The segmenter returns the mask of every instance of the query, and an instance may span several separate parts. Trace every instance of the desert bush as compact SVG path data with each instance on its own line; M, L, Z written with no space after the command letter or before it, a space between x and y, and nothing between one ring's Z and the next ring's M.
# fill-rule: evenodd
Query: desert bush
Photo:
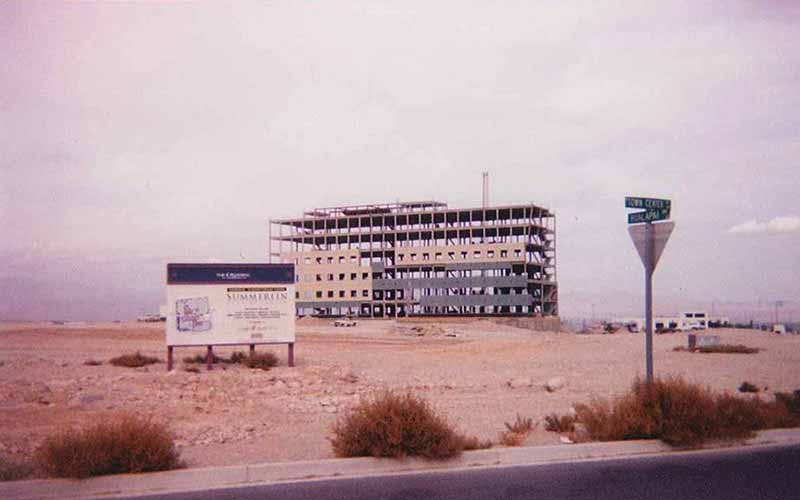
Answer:
M705 346L696 348L696 352L705 353L727 353L750 354L758 353L761 349L749 347L741 344L730 345L728 344L721 344L714 346Z
M800 425L800 412L793 412L792 408L800 409L800 390L791 395L776 395L775 402L766 402L759 399L745 400L727 394L717 395L705 388L687 383L681 379L674 378L658 379L649 384L639 379L635 381L629 392L611 401L595 400L590 404L576 406L577 420L585 426L590 438L600 441L634 439L660 439L669 444L691 446L699 445L709 439L737 439L749 437L757 430L780 427L794 427Z
M331 440L334 453L340 457L370 456L377 457L391 457L418 456L430 459L444 459L459 456L467 444L481 444L476 440L470 440L457 433L444 418L436 414L425 400L411 394L399 395L388 390L370 401L362 402L337 421L333 429L334 436Z
M552 432L563 433L574 432L575 429L576 417L569 415L558 415L554 413L545 417L545 430Z
M492 441L487 439L482 441L474 436L469 437L463 437L463 450L465 451L485 449L491 448L493 445Z
M183 363L188 364L204 364L207 360L205 355L197 354L193 356L186 356L182 359ZM212 363L219 363L219 357L215 355L212 355Z
M248 357L245 353L238 351L231 354L230 358L219 356L215 353L212 353L212 364L236 364L243 363ZM185 364L205 364L207 361L207 356L203 354L195 354L197 355L184 357L182 360Z
M31 477L34 472L33 464L27 461L20 461L6 456L0 455L0 481L12 481L24 479Z
M247 359L248 355L247 355L243 352L239 351L235 351L237 352L232 353L229 359L231 363L243 363L243 361Z
M595 440L660 439L672 445L698 445L711 436L714 416L714 397L708 390L688 383L679 378L655 379L651 384L639 379L634 382L629 392L610 402L595 400L589 405L577 405L576 409L578 421L584 424L590 437Z
M736 439L753 437L754 431L765 428L766 424L762 407L763 403L757 399L743 399L733 396L724 394L717 397L715 403L714 424L711 437L721 439Z
M777 402L785 406L788 412L795 417L800 418L800 390L796 390L792 393L785 393L779 392L775 393L775 397Z
M750 383L746 381L745 381L738 387L739 392L748 393L757 393L759 392L759 388L753 384Z
M517 414L515 422L511 423L505 422L506 431L500 434L500 442L506 446L520 446L525 440L530 433L534 430L536 426L533 422L533 418L524 418Z
M533 422L533 418L524 418L517 414L515 422L513 424L506 422L505 423L506 430L510 432L527 434L533 431L536 427Z
M70 430L52 436L46 439L36 454L36 461L49 476L82 478L101 475L134 472L145 472L169 470L183 466L171 436L164 426L133 415L123 415L108 421L103 421L80 431Z
M268 351L261 353L255 353L251 356L248 356L242 359L242 363L249 368L256 369L268 370L278 364L277 356L273 353Z
M158 358L146 356L137 351L135 354L128 354L116 357L109 360L109 363L115 366L126 367L140 367L160 362Z
M499 442L505 446L512 447L521 446L524 442L527 437L528 433L519 433L508 431L501 433Z
M93 359L88 359L82 363L86 366L99 366L103 364L103 363L104 362Z
M732 345L730 344L719 344L721 345L696 347L691 349L684 346L676 346L672 351L679 352L710 353L743 354L752 354L760 352L760 348L754 348L739 344Z

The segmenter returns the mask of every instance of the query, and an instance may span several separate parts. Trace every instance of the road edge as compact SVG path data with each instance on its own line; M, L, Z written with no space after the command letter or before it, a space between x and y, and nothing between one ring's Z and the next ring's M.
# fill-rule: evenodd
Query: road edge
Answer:
M0 483L0 498L11 500L61 498L112 498L118 496L138 496L248 486L263 484L416 472L431 472L463 469L543 464L684 452L686 448L674 448L656 440L601 442L549 446L498 448L466 452L459 458L442 462L413 459L398 460L369 458L336 459L188 469L144 474L128 474L98 477L81 480L63 479L43 479ZM791 444L800 444L800 429L776 429L758 432L755 438L740 442L714 443L699 450L728 449L740 447Z

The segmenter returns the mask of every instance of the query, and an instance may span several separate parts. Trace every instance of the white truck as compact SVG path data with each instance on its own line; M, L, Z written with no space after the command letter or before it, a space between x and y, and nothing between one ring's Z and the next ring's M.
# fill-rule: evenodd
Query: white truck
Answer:
M352 318L348 316L345 317L336 319L334 322L334 326L337 327L349 327L356 326L356 321Z

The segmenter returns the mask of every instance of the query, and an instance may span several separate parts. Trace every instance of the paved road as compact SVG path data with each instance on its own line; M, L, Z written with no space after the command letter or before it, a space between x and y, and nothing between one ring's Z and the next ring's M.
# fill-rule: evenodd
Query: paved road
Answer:
M767 499L784 500L800 499L800 445L767 448L693 453L626 459L446 472L417 473L413 474L313 481L174 494L145 497L175 500L194 499L217 500L227 499L336 500L343 499L384 500L459 499L492 500L526 499L615 500L629 499L690 500L696 499L753 500Z

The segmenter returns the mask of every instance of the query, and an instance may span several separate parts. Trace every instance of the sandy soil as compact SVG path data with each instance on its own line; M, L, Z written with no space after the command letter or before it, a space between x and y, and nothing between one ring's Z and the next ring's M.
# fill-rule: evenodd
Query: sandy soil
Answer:
M355 328L333 328L328 321L312 320L298 322L295 369L286 367L286 347L274 348L283 365L267 372L233 366L195 373L185 372L181 363L168 375L163 363L139 369L83 365L86 359L104 360L136 350L165 359L163 324L95 324L1 323L0 333L0 454L29 455L45 436L61 428L87 424L123 410L149 416L169 424L190 467L331 458L330 427L342 413L362 399L387 388L413 391L425 397L465 433L495 440L507 421L513 421L517 413L541 421L546 414L567 412L573 403L622 392L644 368L642 334L590 335L534 332L495 324L485 320L463 323L396 323L392 321L361 321ZM758 331L725 329L713 331L727 343L740 343L764 349L756 355L673 353L672 348L686 343L686 333L655 337L655 367L657 375L676 374L732 394L744 379L775 392L800 389L800 336L780 336ZM525 444L558 444L558 436L544 431L542 423ZM543 386L552 377L564 377L564 387L550 394ZM179 349L176 358L202 353L202 349ZM219 349L219 354L228 355L233 349Z

